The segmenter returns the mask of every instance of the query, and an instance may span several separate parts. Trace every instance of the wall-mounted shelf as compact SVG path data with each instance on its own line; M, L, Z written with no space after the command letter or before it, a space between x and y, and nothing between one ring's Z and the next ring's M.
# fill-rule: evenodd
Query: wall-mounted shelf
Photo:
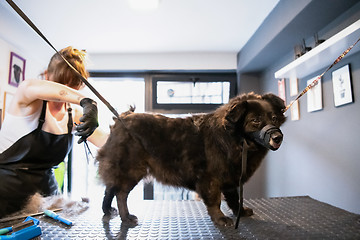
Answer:
M299 78L305 77L314 72L320 69L325 68L329 66L350 46L355 43L360 36L360 20L359 20L352 24L313 49L282 68L275 73L275 78L290 78L294 77ZM360 50L360 42L346 55L352 55Z

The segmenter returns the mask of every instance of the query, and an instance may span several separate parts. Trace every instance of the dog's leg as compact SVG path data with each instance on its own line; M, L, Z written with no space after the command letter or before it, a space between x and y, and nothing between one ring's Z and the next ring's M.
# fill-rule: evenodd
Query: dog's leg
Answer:
M233 226L233 220L230 218L224 215L222 211L220 210L221 198L221 193L219 184L217 180L211 180L211 181L199 183L197 187L198 192L202 198L204 202L207 207L208 212L213 222L221 226Z
M227 203L230 208L233 212L234 216L238 214L239 206L239 196L236 188L231 188L233 189L227 189L223 191L224 196ZM242 208L240 213L240 217L241 216L245 217L253 215L253 210L249 208L243 207Z
M232 211L234 215L236 215L238 214L239 206L239 196L236 188L231 188L233 189L229 189L223 190L223 193L226 201L229 207Z
M116 209L111 207L111 204L113 199L115 195L115 188L113 187L106 187L105 191L102 205L102 209L105 215L111 215L111 214L116 212Z
M123 223L127 223L132 224L132 225L137 224L138 220L136 216L135 215L131 215L129 212L127 204L127 199L129 194L132 189L136 186L137 182L136 183L131 185L129 184L127 189L121 189L114 194L116 194L118 209L119 213Z

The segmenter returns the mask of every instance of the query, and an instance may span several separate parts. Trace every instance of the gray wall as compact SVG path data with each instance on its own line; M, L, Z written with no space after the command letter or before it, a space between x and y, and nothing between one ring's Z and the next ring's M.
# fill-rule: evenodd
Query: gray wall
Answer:
M284 143L278 151L269 153L259 170L245 189L245 197L273 197L306 195L352 212L360 213L360 157L360 110L360 51L350 57L346 57L325 75L322 80L323 102L323 110L311 113L307 113L307 100L306 95L300 99L300 121L291 121L290 116L282 128L285 136ZM334 106L331 72L350 63L354 103L339 107ZM285 65L293 61L293 53L290 49L280 60L273 61L261 74L256 80L260 92L270 92L277 93L277 81L274 76L275 72ZM345 12L340 12L339 17L324 27L319 32L320 37L328 38L359 18L360 14L360 2ZM254 83L243 73L239 73L240 92L246 92ZM312 74L299 80L299 92L307 86L305 81L320 74L326 69L315 69ZM287 100L293 99L289 97L289 80L286 79Z
M290 116L282 129L285 135L284 143L279 151L270 153L264 163L266 179L265 195L269 197L280 196L308 195L314 198L353 212L360 213L360 167L360 142L358 138L360 133L360 53L357 54L343 60L322 78L323 104L323 110L311 113L307 113L307 100L306 95L300 99L300 121L291 121ZM339 107L334 107L331 71L350 63L353 91L355 102L350 104ZM267 71L263 80L264 92L277 92L276 81L273 76L275 69ZM306 86L306 80L321 73L324 69L309 76L299 80L299 89L303 90ZM286 81L286 91L289 92L289 80ZM287 99L291 99L288 94Z

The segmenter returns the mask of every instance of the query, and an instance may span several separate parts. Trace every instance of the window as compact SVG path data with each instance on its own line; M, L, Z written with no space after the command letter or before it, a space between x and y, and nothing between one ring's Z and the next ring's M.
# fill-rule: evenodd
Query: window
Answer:
M220 104L227 103L229 99L230 89L230 82L200 82L196 83L186 82L162 81L157 82L157 103L162 104Z
M228 102L230 98L235 95L235 88L236 74L212 74L200 75L201 74L193 76L187 75L179 75L157 76L152 77L153 101L152 107L156 110L157 109L170 110L174 109L191 110L197 110L201 111L206 110L212 110L219 106Z

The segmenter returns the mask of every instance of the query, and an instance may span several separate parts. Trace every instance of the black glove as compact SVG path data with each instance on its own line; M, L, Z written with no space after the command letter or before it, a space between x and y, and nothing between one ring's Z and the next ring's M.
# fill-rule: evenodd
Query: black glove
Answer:
M83 98L80 102L80 106L83 107L83 116L79 119L82 123L76 126L75 129L77 132L74 134L81 137L78 142L79 144L87 139L95 130L99 125L98 122L98 114L97 103L93 100L89 98Z

